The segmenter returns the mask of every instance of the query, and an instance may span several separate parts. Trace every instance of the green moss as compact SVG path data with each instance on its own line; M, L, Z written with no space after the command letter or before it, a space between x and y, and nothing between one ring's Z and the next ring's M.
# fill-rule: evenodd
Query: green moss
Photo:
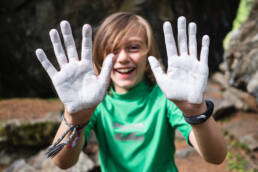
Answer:
M45 122L41 123L37 123L33 124L29 123L22 124L22 125L15 128L9 127L6 131L8 143L19 146L31 146L48 145L51 143L54 136L58 127L58 124L54 122Z
M45 99L44 100L51 102L56 101L60 101L58 97L54 97Z
M0 124L0 137L3 136L5 136L5 126Z
M227 141L228 139L229 145L229 151L226 158L227 160L227 169L228 171L241 172L255 172L258 170L250 169L250 162L248 162L247 158L251 152L246 144L242 143L238 140L231 134L230 133L226 133L225 137Z
M248 147L249 146L244 143L239 142L238 140L234 139L230 144L231 146L237 148L245 150L247 152L249 152L250 151Z
M237 153L231 154L229 151L226 158L228 161L227 170L231 171L232 170L239 172L254 172L254 170L253 169L249 169L248 171L247 167L248 169L248 162L239 154Z

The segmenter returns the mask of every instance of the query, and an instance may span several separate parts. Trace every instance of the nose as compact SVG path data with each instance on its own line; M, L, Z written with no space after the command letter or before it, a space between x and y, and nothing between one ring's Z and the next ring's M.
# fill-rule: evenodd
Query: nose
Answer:
M125 51L127 50L122 49L117 53L116 58L116 62L124 64L129 62L129 57L127 52Z

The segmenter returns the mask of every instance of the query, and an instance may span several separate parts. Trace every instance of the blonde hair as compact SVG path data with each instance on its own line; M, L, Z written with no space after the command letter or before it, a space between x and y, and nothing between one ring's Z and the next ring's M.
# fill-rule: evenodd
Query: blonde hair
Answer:
M135 14L124 12L119 12L111 15L105 19L103 23L99 27L95 35L93 49L93 62L95 66L96 72L99 73L101 69L104 58L106 55L113 52L115 48L119 47L123 38L127 36L127 35L131 30L136 28L140 30L140 28L144 30L146 34L147 56L151 55L156 57L156 58L160 59L160 55L153 34L151 27L147 21L143 18ZM147 63L147 67L145 73L145 78L150 85L154 85L156 83L152 72L150 68L149 63Z

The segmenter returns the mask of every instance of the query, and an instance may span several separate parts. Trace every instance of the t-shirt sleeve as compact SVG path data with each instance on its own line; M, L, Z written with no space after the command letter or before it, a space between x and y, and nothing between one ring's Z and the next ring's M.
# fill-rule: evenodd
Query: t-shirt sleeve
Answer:
M97 107L91 117L89 122L85 128L83 132L83 133L85 137L85 143L84 147L87 146L89 137L92 130L93 129L94 129L97 119L97 117L99 113L98 107Z
M179 131L183 136L186 140L189 145L192 146L190 142L189 137L190 132L192 129L191 125L187 123L184 119L182 112L174 103L168 100L167 101L167 105L168 109L167 114L169 121L172 127L178 129Z

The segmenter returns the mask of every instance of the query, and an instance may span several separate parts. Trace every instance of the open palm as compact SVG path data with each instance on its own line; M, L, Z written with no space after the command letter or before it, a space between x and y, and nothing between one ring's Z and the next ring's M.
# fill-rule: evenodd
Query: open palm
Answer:
M104 97L110 78L110 74L112 67L112 61L113 55L111 54L106 57L100 75L96 77L94 70L92 60L92 33L90 25L83 25L82 36L83 34L81 59L79 59L72 34L72 31L70 25L67 21L62 21L60 25L65 45L68 58L66 56L57 30L53 29L50 31L50 35L51 41L53 45L56 57L61 69L58 72L55 68L47 58L43 50L39 49L36 50L36 54L39 60L44 68L47 72L51 79L59 97L64 104L66 108L69 113L74 113L84 109L90 108L95 106L101 102Z
M203 94L205 90L207 82L208 76L208 58L209 42L209 38L206 34L202 40L202 46L200 56L200 60L198 60L197 55L196 27L196 23L190 23L188 30L189 34L189 38L188 42L189 46L187 46L186 20L183 16L178 19L178 40L179 52L177 52L177 49L173 34L171 25L169 22L165 22L163 27L164 31L166 47L168 58L168 69L166 73L163 70L159 62L154 57L150 56L149 58L149 62L157 82L159 86L168 99L170 100L187 101L194 104L199 104L202 102Z

